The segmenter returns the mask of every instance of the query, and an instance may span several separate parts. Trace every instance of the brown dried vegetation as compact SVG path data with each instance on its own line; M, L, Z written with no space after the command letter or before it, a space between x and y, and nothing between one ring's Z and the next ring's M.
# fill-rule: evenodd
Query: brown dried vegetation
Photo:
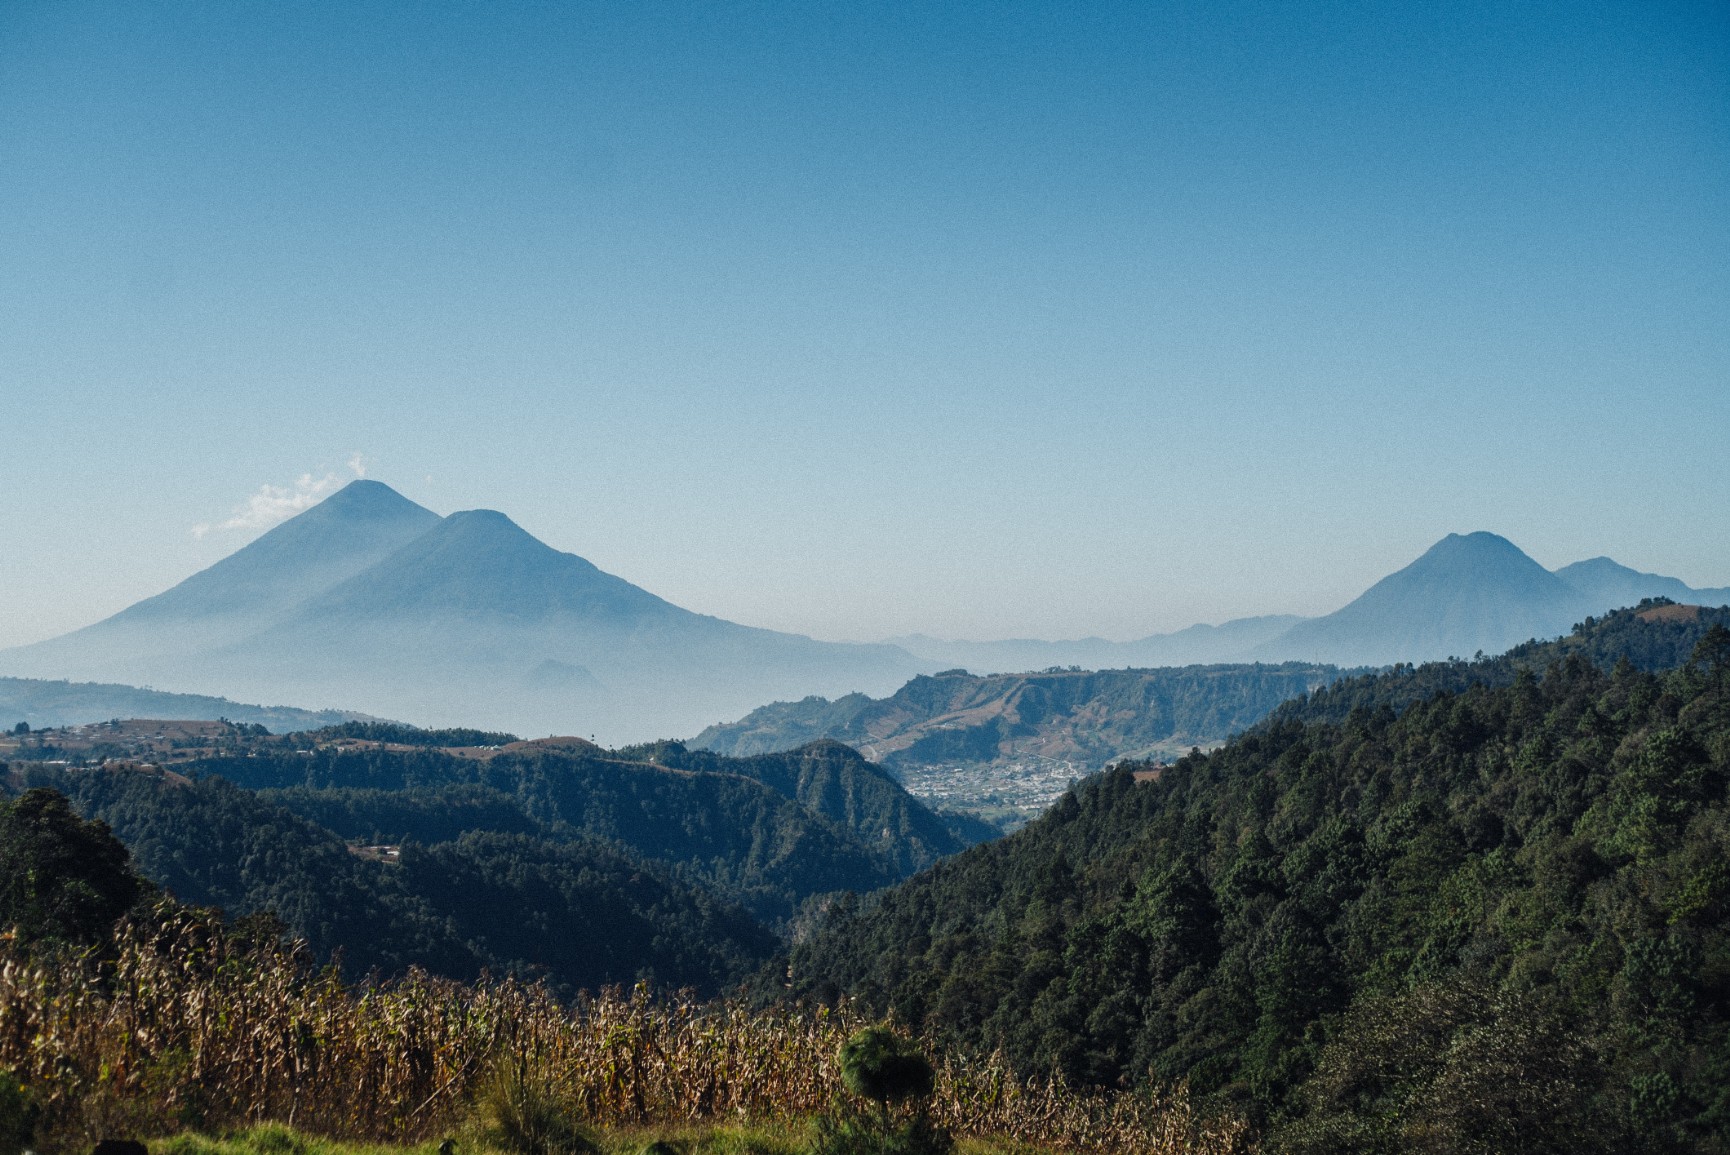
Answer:
M293 947L242 943L208 915L167 908L156 922L122 924L111 953L44 960L0 936L0 1066L14 1070L43 1107L41 1137L47 1150L85 1149L99 1135L221 1130L271 1120L317 1134L392 1142L421 1141L460 1128L500 1069L512 1069L577 1119L602 1128L740 1121L793 1121L828 1110L839 1092L838 1047L863 1021L848 1009L751 1010L736 1002L699 1002L612 991L563 1005L541 987L506 981L463 985L415 972L392 983L345 987L334 968L316 969ZM1197 1118L1181 1089L1165 1094L1079 1095L1050 1080L1017 1079L999 1059L967 1060L951 1056L939 1062L933 1119L962 1136L995 1137L1046 1148L1111 1152L1229 1152L1247 1144L1242 1125Z

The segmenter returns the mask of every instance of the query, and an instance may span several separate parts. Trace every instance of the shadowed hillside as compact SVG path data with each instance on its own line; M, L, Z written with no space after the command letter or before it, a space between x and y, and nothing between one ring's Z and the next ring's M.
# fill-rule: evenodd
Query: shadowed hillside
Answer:
M25 782L62 789L90 815L102 818L187 901L217 904L240 913L271 907L325 950L349 941L319 927L352 905L306 870L301 851L275 845L278 814L291 813L307 828L294 837L312 845L397 846L408 863L410 844L432 849L484 834L555 844L600 840L630 856L661 863L678 877L776 927L792 922L809 901L837 892L877 890L995 833L988 828L933 813L878 768L834 743L744 760L685 750L676 744L610 751L576 738L524 741L476 731L423 732L396 724L353 723L277 739L242 727L206 725L165 745L154 727L104 727L102 735L35 733L13 753Z

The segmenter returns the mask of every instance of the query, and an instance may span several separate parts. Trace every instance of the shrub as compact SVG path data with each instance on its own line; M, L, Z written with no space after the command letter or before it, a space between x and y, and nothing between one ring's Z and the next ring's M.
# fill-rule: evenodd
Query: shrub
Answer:
M812 1155L945 1155L953 1145L950 1133L932 1123L924 1106L935 1088L935 1071L916 1043L881 1025L864 1028L848 1037L839 1050L838 1060L843 1084L854 1094L876 1102L878 1110L874 1119L854 1109L842 1108L819 1117L813 1122ZM918 1100L921 1108L900 1122L891 1121L890 1104Z
M50 789L30 789L10 803L0 803L0 927L13 927L24 942L57 941L89 945L107 939L115 923L145 892L145 885L131 869L128 852L102 822L85 822L74 813L64 796Z
M17 1155L31 1146L40 1110L33 1097L11 1071L0 1070L0 1155Z
M592 1139L544 1089L527 1079L513 1065L502 1066L484 1087L478 1104L489 1144L514 1155L598 1155L598 1148Z
M930 1063L914 1043L898 1036L884 1025L864 1028L850 1036L840 1049L839 1059L843 1081L850 1092L878 1102L880 1106L913 1098L924 1099L931 1095L934 1085L934 1072Z

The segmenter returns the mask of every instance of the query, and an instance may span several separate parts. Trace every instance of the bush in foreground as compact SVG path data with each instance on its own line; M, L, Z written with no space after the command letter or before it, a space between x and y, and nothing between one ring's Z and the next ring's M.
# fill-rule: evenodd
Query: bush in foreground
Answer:
M842 1104L813 1121L811 1155L947 1155L954 1143L948 1131L932 1122L927 1108L935 1087L935 1070L915 1041L897 1035L886 1025L875 1025L855 1032L842 1043L837 1058L843 1084L851 1094L875 1103L876 1113L862 1111L852 1104ZM891 1105L912 1105L912 1111L898 1119L891 1115Z

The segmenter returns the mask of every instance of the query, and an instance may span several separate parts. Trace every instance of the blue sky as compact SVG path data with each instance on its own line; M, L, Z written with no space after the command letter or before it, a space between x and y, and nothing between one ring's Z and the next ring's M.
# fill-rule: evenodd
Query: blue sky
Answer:
M1599 554L1706 586L1730 580L1730 15L1722 4L340 4L0 3L0 599L0 645L33 640L94 620L209 564L259 532L247 504L267 485L315 492L360 468L436 510L499 507L537 535L684 605L737 620L833 638L1136 635L1255 612L1328 612L1450 531L1500 531L1550 567Z

